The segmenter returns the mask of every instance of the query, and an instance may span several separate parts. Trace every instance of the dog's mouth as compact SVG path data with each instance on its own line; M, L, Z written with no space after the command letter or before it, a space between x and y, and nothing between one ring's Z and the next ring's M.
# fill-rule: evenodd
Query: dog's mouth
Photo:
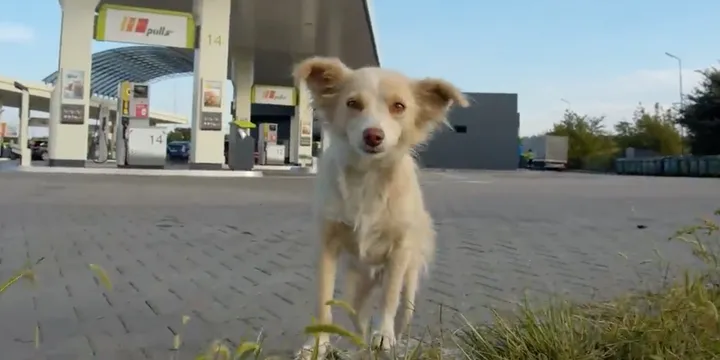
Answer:
M365 145L362 147L362 151L367 154L374 155L375 155L379 154L383 152L383 150L382 146L373 147Z

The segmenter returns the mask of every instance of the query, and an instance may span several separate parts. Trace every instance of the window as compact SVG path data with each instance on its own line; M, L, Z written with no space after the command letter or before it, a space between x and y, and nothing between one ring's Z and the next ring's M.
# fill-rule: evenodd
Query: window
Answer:
M460 133L467 133L467 126L463 125L454 125L453 128L455 132Z

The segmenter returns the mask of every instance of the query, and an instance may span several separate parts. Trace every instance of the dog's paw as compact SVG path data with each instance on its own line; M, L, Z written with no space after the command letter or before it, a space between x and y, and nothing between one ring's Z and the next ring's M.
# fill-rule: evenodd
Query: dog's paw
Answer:
M313 353L316 346L316 342L315 338L310 338L296 354L295 359L298 360L321 360L325 358L330 348L330 344L328 340L321 340L318 345L317 353L317 357L313 358Z
M372 337L372 344L373 348L380 349L384 351L390 350L392 348L396 345L396 338L394 334L390 332L375 332Z

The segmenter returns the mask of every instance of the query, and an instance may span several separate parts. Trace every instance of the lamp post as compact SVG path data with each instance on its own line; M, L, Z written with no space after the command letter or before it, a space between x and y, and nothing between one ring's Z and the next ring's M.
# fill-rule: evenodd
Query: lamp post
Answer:
M678 64L678 74L679 82L678 86L679 92L679 114L684 110L684 98L683 87L682 64L682 59L674 54L665 51L665 55L676 60ZM685 154L685 127L679 124L680 128L682 140L682 154Z
M563 98L562 98L559 100L563 102L567 105L568 109L572 108L571 107L571 103L567 100Z

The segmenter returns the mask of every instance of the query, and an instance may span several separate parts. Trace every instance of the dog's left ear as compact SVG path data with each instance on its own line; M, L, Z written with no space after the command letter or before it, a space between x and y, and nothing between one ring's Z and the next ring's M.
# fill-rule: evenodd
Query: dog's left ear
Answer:
M448 111L452 105L457 105L461 107L468 107L469 103L465 95L459 89L449 82L441 79L429 78L417 81L414 85L414 91L417 102L420 108L417 121L419 126L423 126L444 121Z

